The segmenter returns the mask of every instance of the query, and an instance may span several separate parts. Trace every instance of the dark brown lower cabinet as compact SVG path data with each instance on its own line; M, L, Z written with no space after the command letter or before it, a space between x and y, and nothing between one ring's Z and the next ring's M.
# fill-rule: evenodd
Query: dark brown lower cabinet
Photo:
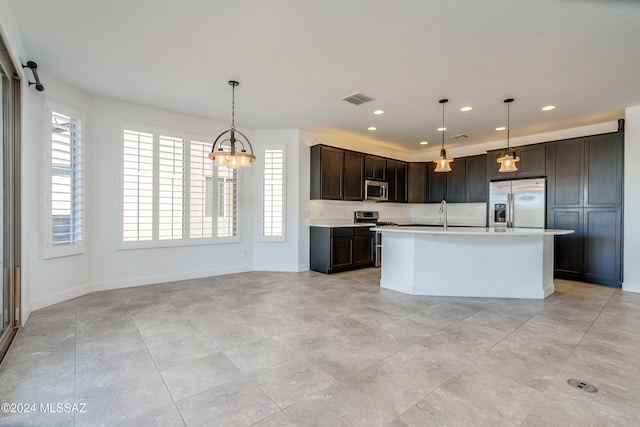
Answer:
M325 274L373 266L374 260L374 234L367 226L361 227L320 227L310 226L310 269Z
M548 218L548 228L575 230L573 234L555 237L555 277L565 279L582 281L616 287L622 287L622 208L568 208L566 209L555 209L550 212Z
M560 278L576 280L580 279L583 273L584 255L584 242L582 226L583 224L583 209L578 208L574 209L557 209L551 212L548 217L548 228L574 230L574 234L556 236L554 253L555 257L555 276Z
M585 255L584 262L584 274L586 281L619 287L622 285L622 264L621 260L622 236L622 208L609 209L601 208L584 208L584 250Z

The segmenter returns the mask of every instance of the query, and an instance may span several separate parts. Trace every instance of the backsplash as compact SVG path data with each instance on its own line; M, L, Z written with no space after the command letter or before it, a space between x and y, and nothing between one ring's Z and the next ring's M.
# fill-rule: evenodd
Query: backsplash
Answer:
M448 224L453 225L477 226L484 227L486 224L486 203L448 203L447 208ZM442 214L439 213L440 204L413 204L411 211L411 218L413 222L421 222L430 223L442 221Z
M303 212L303 216L307 224L332 223L352 223L354 210L380 211L380 220L400 222L435 223L441 221L440 204L411 204L389 203L357 202L318 200L310 200ZM486 203L451 203L448 206L448 224L455 225L486 226Z
M400 219L407 220L411 219L411 205L394 203L356 202L322 200L309 200L303 216L316 223L325 221L334 222L353 222L354 211L358 210L369 211L379 211L381 220L392 220Z

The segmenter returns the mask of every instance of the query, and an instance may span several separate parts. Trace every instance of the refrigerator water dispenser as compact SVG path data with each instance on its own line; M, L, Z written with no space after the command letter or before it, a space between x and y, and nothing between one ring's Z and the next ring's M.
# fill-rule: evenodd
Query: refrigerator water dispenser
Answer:
M494 223L506 223L506 208L507 208L506 204L500 203L496 203L494 206Z

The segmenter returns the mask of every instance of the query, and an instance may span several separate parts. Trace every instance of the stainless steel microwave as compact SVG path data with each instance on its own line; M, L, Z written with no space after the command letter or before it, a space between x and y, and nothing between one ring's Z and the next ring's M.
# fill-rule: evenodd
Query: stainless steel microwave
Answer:
M365 200L374 201L388 201L388 183L381 181L365 180Z

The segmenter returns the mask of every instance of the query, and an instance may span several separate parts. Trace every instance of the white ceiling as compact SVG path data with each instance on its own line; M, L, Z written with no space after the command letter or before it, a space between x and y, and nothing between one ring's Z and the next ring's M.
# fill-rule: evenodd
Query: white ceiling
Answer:
M623 117L625 107L640 104L640 2L631 0L304 0L194 0L172 1L144 0L25 0L8 2L29 57L20 59L37 61L41 73L58 78L91 93L226 122L230 121L230 78L241 81L236 93L236 125L257 128L296 128L340 134L410 153L439 149L442 114L439 98L450 98L446 107L447 145L489 142L506 137L494 129L506 122L505 97L516 98L511 107L511 133L514 137L604 122ZM358 91L376 99L357 107L339 99ZM464 133L470 138L459 141L448 136ZM542 112L542 105L555 104L555 111ZM387 112L377 117L371 113L379 107ZM471 112L458 111L464 105L474 106ZM431 142L427 147L417 144L425 139ZM377 126L375 133L365 130L371 125Z

